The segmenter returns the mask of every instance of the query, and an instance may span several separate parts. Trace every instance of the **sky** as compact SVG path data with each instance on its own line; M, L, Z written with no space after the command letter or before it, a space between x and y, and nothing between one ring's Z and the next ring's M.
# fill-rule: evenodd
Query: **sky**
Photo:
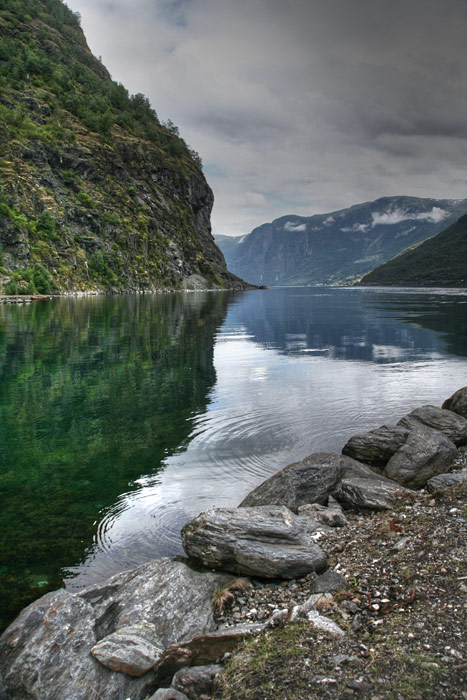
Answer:
M215 197L212 221L214 235L244 235L261 224L287 214L308 215L332 211L383 196L398 195L459 199L467 197L467 56L465 41L467 2L461 0L243 0L68 0L68 5L82 16L81 24L94 55L99 56L114 78L132 93L144 92L162 121L173 120L185 141L201 155L204 171Z

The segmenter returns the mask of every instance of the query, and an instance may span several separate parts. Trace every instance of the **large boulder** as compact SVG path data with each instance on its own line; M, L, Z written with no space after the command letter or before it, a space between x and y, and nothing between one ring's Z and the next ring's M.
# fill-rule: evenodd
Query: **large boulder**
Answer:
M449 398L442 404L442 408L453 412L467 419L467 387L463 387L457 391Z
M182 562L170 559L160 559L135 569L112 577L103 585L92 586L77 594L62 590L49 593L25 608L0 638L0 671L11 700L27 700L37 698L44 700L84 700L99 696L116 700L141 697L154 688L155 672L151 670L138 677L107 668L92 656L91 651L100 640L121 630L123 644L112 651L118 655L121 672L127 662L133 668L134 657L128 634L128 628L143 622L140 626L147 640L149 631L154 632L163 647L215 629L211 600L217 588L227 585L233 577L211 572L197 572Z
M442 433L457 446L459 446L467 444L467 420L449 410L441 409L437 407L429 405L425 405L416 409L399 420L397 425L403 428L410 430L417 429L421 426L425 426L437 430Z
M448 471L457 455L457 449L453 442L438 431L421 425L415 426L416 420L412 419L414 423L414 427L403 446L391 457L384 471L385 475L392 480L410 488L423 487L431 477Z
M289 465L275 474L251 492L241 503L241 507L271 504L284 505L296 512L302 505L314 503L327 504L330 495L342 502L349 508L383 509L392 507L396 494L401 490L399 484L392 482L387 478L374 472L371 468L349 457L333 453L316 453L300 461ZM352 501L350 485L355 482L356 501ZM349 487L344 493L340 486L343 479ZM365 491L370 495L365 501ZM363 489L363 481L367 488Z
M322 570L326 564L326 556L313 538L317 530L327 528L311 518L297 516L284 506L260 506L249 508L216 508L202 513L185 525L182 531L182 542L186 552L190 557L208 567L238 573L269 578L294 578L303 576L312 571Z
M363 434L359 434L351 437L343 448L342 453L354 459L374 467L382 470L392 456L405 442L408 436L409 430L399 426L390 426L384 425L380 427Z

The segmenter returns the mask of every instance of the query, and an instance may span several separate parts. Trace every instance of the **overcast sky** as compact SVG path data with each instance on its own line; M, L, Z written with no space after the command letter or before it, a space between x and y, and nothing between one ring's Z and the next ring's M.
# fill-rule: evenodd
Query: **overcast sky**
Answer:
M432 197L467 198L467 1L461 0L67 0L70 8L82 14L82 26L93 54L100 56L114 78L133 92L145 93L161 120L173 119L187 143L199 152L216 201L212 218L214 234L240 235L265 222L286 214L308 215L330 211L386 195L402 194Z

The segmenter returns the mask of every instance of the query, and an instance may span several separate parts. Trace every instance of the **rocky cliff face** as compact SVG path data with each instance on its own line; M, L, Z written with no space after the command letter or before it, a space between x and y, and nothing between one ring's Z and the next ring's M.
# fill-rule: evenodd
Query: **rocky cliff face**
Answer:
M201 171L199 157L184 143L173 124L162 125L144 95L130 96L123 86L112 81L106 69L90 53L76 17L60 0L0 0L0 240L1 246L0 289L9 293L93 290L124 291L192 287L234 287L242 284L228 272L222 255L212 239L209 219L214 197Z
M223 236L218 238L218 242L225 255L229 269L251 283L273 285L329 285L350 283L407 248L439 233L467 210L467 200L439 200L400 196L387 197L334 212L306 217L292 215L282 217L255 229L248 235L226 243Z

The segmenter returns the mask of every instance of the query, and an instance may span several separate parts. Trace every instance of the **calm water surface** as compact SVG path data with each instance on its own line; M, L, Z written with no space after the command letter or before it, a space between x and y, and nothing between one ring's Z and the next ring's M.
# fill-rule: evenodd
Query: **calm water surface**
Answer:
M63 584L73 590L159 556L182 552L178 533L186 520L212 505L237 505L246 493L279 468L316 450L339 450L353 433L393 421L420 404L441 402L467 381L467 293L458 291L313 288L284 288L240 293L200 293L106 298L61 299L20 307L0 306L0 624L5 624L29 599Z

